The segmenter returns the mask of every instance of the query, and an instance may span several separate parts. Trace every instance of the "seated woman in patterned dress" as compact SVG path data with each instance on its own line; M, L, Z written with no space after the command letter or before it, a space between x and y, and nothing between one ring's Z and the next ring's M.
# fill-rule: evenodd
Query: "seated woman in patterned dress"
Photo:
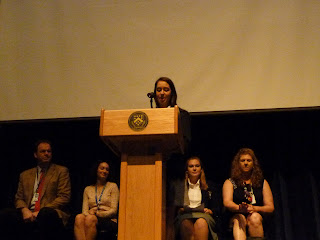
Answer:
M231 177L224 182L223 189L223 203L228 212L230 220L230 226L233 230L233 236L235 240L245 240L247 235L247 229L249 237L254 237L257 239L264 239L263 219L274 211L274 205L272 193L269 184L263 177L262 171L253 150L248 148L241 148L232 161L231 173Z

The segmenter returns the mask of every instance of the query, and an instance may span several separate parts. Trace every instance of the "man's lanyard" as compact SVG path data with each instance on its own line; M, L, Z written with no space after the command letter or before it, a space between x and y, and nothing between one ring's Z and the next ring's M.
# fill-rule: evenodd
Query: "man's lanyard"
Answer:
M45 171L45 169L42 170L41 167L39 172L39 169L37 169L35 182L34 189L34 194L37 193L38 190L41 183L44 179L45 175L48 170L48 167ZM42 178L41 176L41 172L43 171ZM40 171L40 175L39 173Z
M34 187L34 193L32 201L32 203L37 203L35 202L39 201L39 197L40 197L39 191L42 191L38 188L40 187L42 182L44 181L45 177L45 175L48 169L41 169L40 167L40 177L39 174L39 168L38 168L36 173L36 177Z
M97 208L98 211L100 206L101 200L101 198L106 187L107 183L106 183L103 188L99 198L99 199L98 201L97 194L97 184L95 187L95 197Z

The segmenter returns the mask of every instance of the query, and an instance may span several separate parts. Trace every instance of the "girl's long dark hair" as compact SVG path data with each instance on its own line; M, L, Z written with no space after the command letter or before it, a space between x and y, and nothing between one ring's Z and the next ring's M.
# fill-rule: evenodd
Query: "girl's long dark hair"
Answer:
M155 82L154 89L154 93L156 97L156 91L157 85L159 81L163 81L169 84L171 91L171 93L170 106L173 107L176 105L177 105L177 93L173 82L170 78L166 77L161 77ZM155 97L156 106L158 107L159 105L157 101L157 98Z

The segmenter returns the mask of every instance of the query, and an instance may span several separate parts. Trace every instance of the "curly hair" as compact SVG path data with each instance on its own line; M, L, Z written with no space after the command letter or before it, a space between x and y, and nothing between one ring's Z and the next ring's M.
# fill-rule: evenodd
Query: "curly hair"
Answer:
M241 185L243 184L243 179L242 172L240 166L240 157L247 154L251 156L253 160L253 169L251 174L251 178L252 186L255 187L261 187L263 179L264 179L262 170L253 150L249 148L241 148L237 153L233 159L231 169L231 177L239 187Z
M156 93L157 85L159 81L163 81L169 84L171 91L171 93L170 106L173 107L176 105L177 105L177 93L173 82L170 78L166 77L161 77L155 82L154 89L154 93L156 97ZM157 100L157 98L155 98L155 101L158 108L159 104Z
M206 179L204 170L202 161L201 161L199 157L193 156L194 157L190 157L186 162L185 167L186 174L185 175L185 180L188 184L188 164L190 160L198 160L200 163L201 168L200 181L200 189L202 190L206 190L208 189L208 185Z

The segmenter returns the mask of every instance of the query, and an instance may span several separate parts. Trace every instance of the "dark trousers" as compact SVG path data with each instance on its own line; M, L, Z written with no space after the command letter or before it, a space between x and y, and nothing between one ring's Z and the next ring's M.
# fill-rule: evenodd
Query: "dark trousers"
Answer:
M2 209L0 212L0 233L4 240L16 240L20 239L29 240L62 240L64 233L64 226L61 219L59 218L58 214L55 210L51 208L45 207L40 210L37 217L36 221L28 223L23 221L22 214L20 210L14 209Z

